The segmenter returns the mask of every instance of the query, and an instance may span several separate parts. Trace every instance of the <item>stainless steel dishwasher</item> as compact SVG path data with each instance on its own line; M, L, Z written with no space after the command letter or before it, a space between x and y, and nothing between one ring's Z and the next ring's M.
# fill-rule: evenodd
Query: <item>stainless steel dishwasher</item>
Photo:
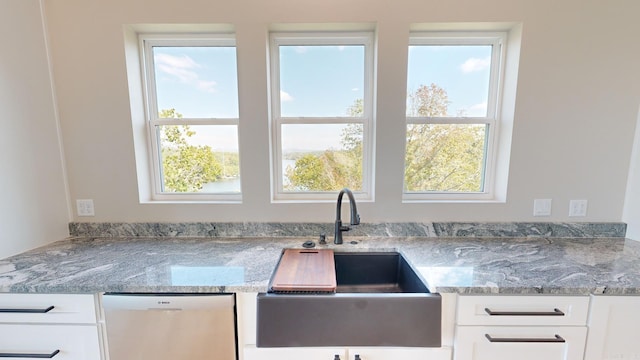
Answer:
M235 298L233 294L148 294L106 293L102 296L110 360L203 360L209 359L224 360L236 360Z

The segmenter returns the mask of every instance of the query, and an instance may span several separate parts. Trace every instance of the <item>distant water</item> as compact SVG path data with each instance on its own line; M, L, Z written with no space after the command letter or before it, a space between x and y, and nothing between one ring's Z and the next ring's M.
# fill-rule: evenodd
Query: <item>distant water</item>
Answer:
M240 178L233 178L231 179L222 179L215 182L211 182L204 185L201 192L206 193L225 193L232 192L241 193ZM289 183L286 177L285 173L288 166L295 167L295 160L283 159L283 184L286 185Z
M204 185L201 192L206 193L226 193L233 192L240 193L241 189L240 182L240 178L233 178L231 179L223 179L215 182L211 182Z

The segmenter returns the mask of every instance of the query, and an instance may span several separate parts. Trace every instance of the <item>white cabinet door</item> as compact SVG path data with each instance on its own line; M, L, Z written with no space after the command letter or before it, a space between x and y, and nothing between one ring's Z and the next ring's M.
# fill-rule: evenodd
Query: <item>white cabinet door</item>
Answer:
M357 348L348 348L348 360L433 360L451 360L452 351L450 347L432 348L407 348L367 347Z
M456 360L514 360L582 360L583 358L587 327L534 327L530 326L522 327L498 326L458 326L454 353Z
M254 346L246 346L243 351L244 355L244 360L298 360L302 359L307 360L332 360L336 359L343 360L347 360L347 353L345 348L304 347L276 348L257 348Z
M640 343L637 330L640 323L640 296L593 296L591 306L589 322L589 332L585 356L585 360L622 359L640 359Z
M15 356L13 357L29 358L24 354L45 355L53 355L54 360L101 360L97 326L85 325L36 325L2 324L0 328L0 356L11 358L11 354L20 354L24 356ZM39 356L32 356L31 358L36 358Z
M451 360L451 348L446 347L440 348L412 348L360 347L346 349L342 348L307 347L273 348L258 348L251 346L244 347L244 360L297 360L301 359L308 360L335 360L337 355L339 360L398 360L402 359L423 360Z

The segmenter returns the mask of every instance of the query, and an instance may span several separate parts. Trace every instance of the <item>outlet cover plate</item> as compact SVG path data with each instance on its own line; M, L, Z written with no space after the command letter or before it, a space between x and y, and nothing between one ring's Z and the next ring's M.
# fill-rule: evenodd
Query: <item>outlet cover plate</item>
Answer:
M533 215L536 216L551 216L552 199L535 199L534 202L534 206Z
M95 216L94 205L93 200L91 199L78 199L76 200L77 210L77 215L80 216Z
M570 200L569 209L569 216L572 217L583 217L587 215L588 200Z

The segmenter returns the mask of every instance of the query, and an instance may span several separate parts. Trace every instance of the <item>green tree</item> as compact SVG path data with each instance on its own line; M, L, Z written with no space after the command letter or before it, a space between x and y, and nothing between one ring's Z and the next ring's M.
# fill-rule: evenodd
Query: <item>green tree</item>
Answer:
M449 102L447 92L435 84L429 85L422 85L414 92L408 94L408 110L407 112L409 116L432 117L439 117L446 116Z
M291 185L290 186L289 190L298 191L320 191L333 187L332 182L329 176L327 176L328 172L323 157L312 154L306 154L296 160L295 166L286 168L286 173Z
M166 125L161 127L160 137L161 143L162 169L165 192L196 192L202 189L204 184L221 179L222 169L210 146L197 146L188 144L187 139L196 133L187 125ZM161 110L159 114L160 118L183 118L174 108Z
M342 130L341 139L342 148L338 150L329 150L319 153L308 153L298 158L293 166L285 169L285 174L290 182L284 189L292 191L337 191L345 187L355 190L362 189L362 124L349 124ZM347 110L347 115L353 117L360 117L363 113L363 99L357 99Z
M236 152L215 152L214 155L216 159L220 165L222 169L221 178L236 178L240 176L239 165L239 154Z
M484 126L474 125L448 124L408 124L405 163L405 191L455 191L459 192L480 191L484 149Z
M407 124L405 168L405 190L410 191L481 191L482 173L484 163L485 125L447 124ZM326 151L320 154L308 154L298 159L293 167L285 170L290 182L288 189L293 190L322 191L338 190L345 186L358 190L362 183L362 124L350 124L342 131L342 150ZM413 92L408 94L408 115L415 117L446 117L449 102L446 90L434 84L421 86ZM363 115L363 99L357 99L346 111L348 116L359 117Z
M405 191L455 191L459 192L480 191L482 184L482 174L484 155L485 125L449 124L408 124L407 129L405 161ZM409 116L428 117L442 117L447 116L447 109L449 102L447 92L435 84L421 86L413 93L408 95L408 112Z

